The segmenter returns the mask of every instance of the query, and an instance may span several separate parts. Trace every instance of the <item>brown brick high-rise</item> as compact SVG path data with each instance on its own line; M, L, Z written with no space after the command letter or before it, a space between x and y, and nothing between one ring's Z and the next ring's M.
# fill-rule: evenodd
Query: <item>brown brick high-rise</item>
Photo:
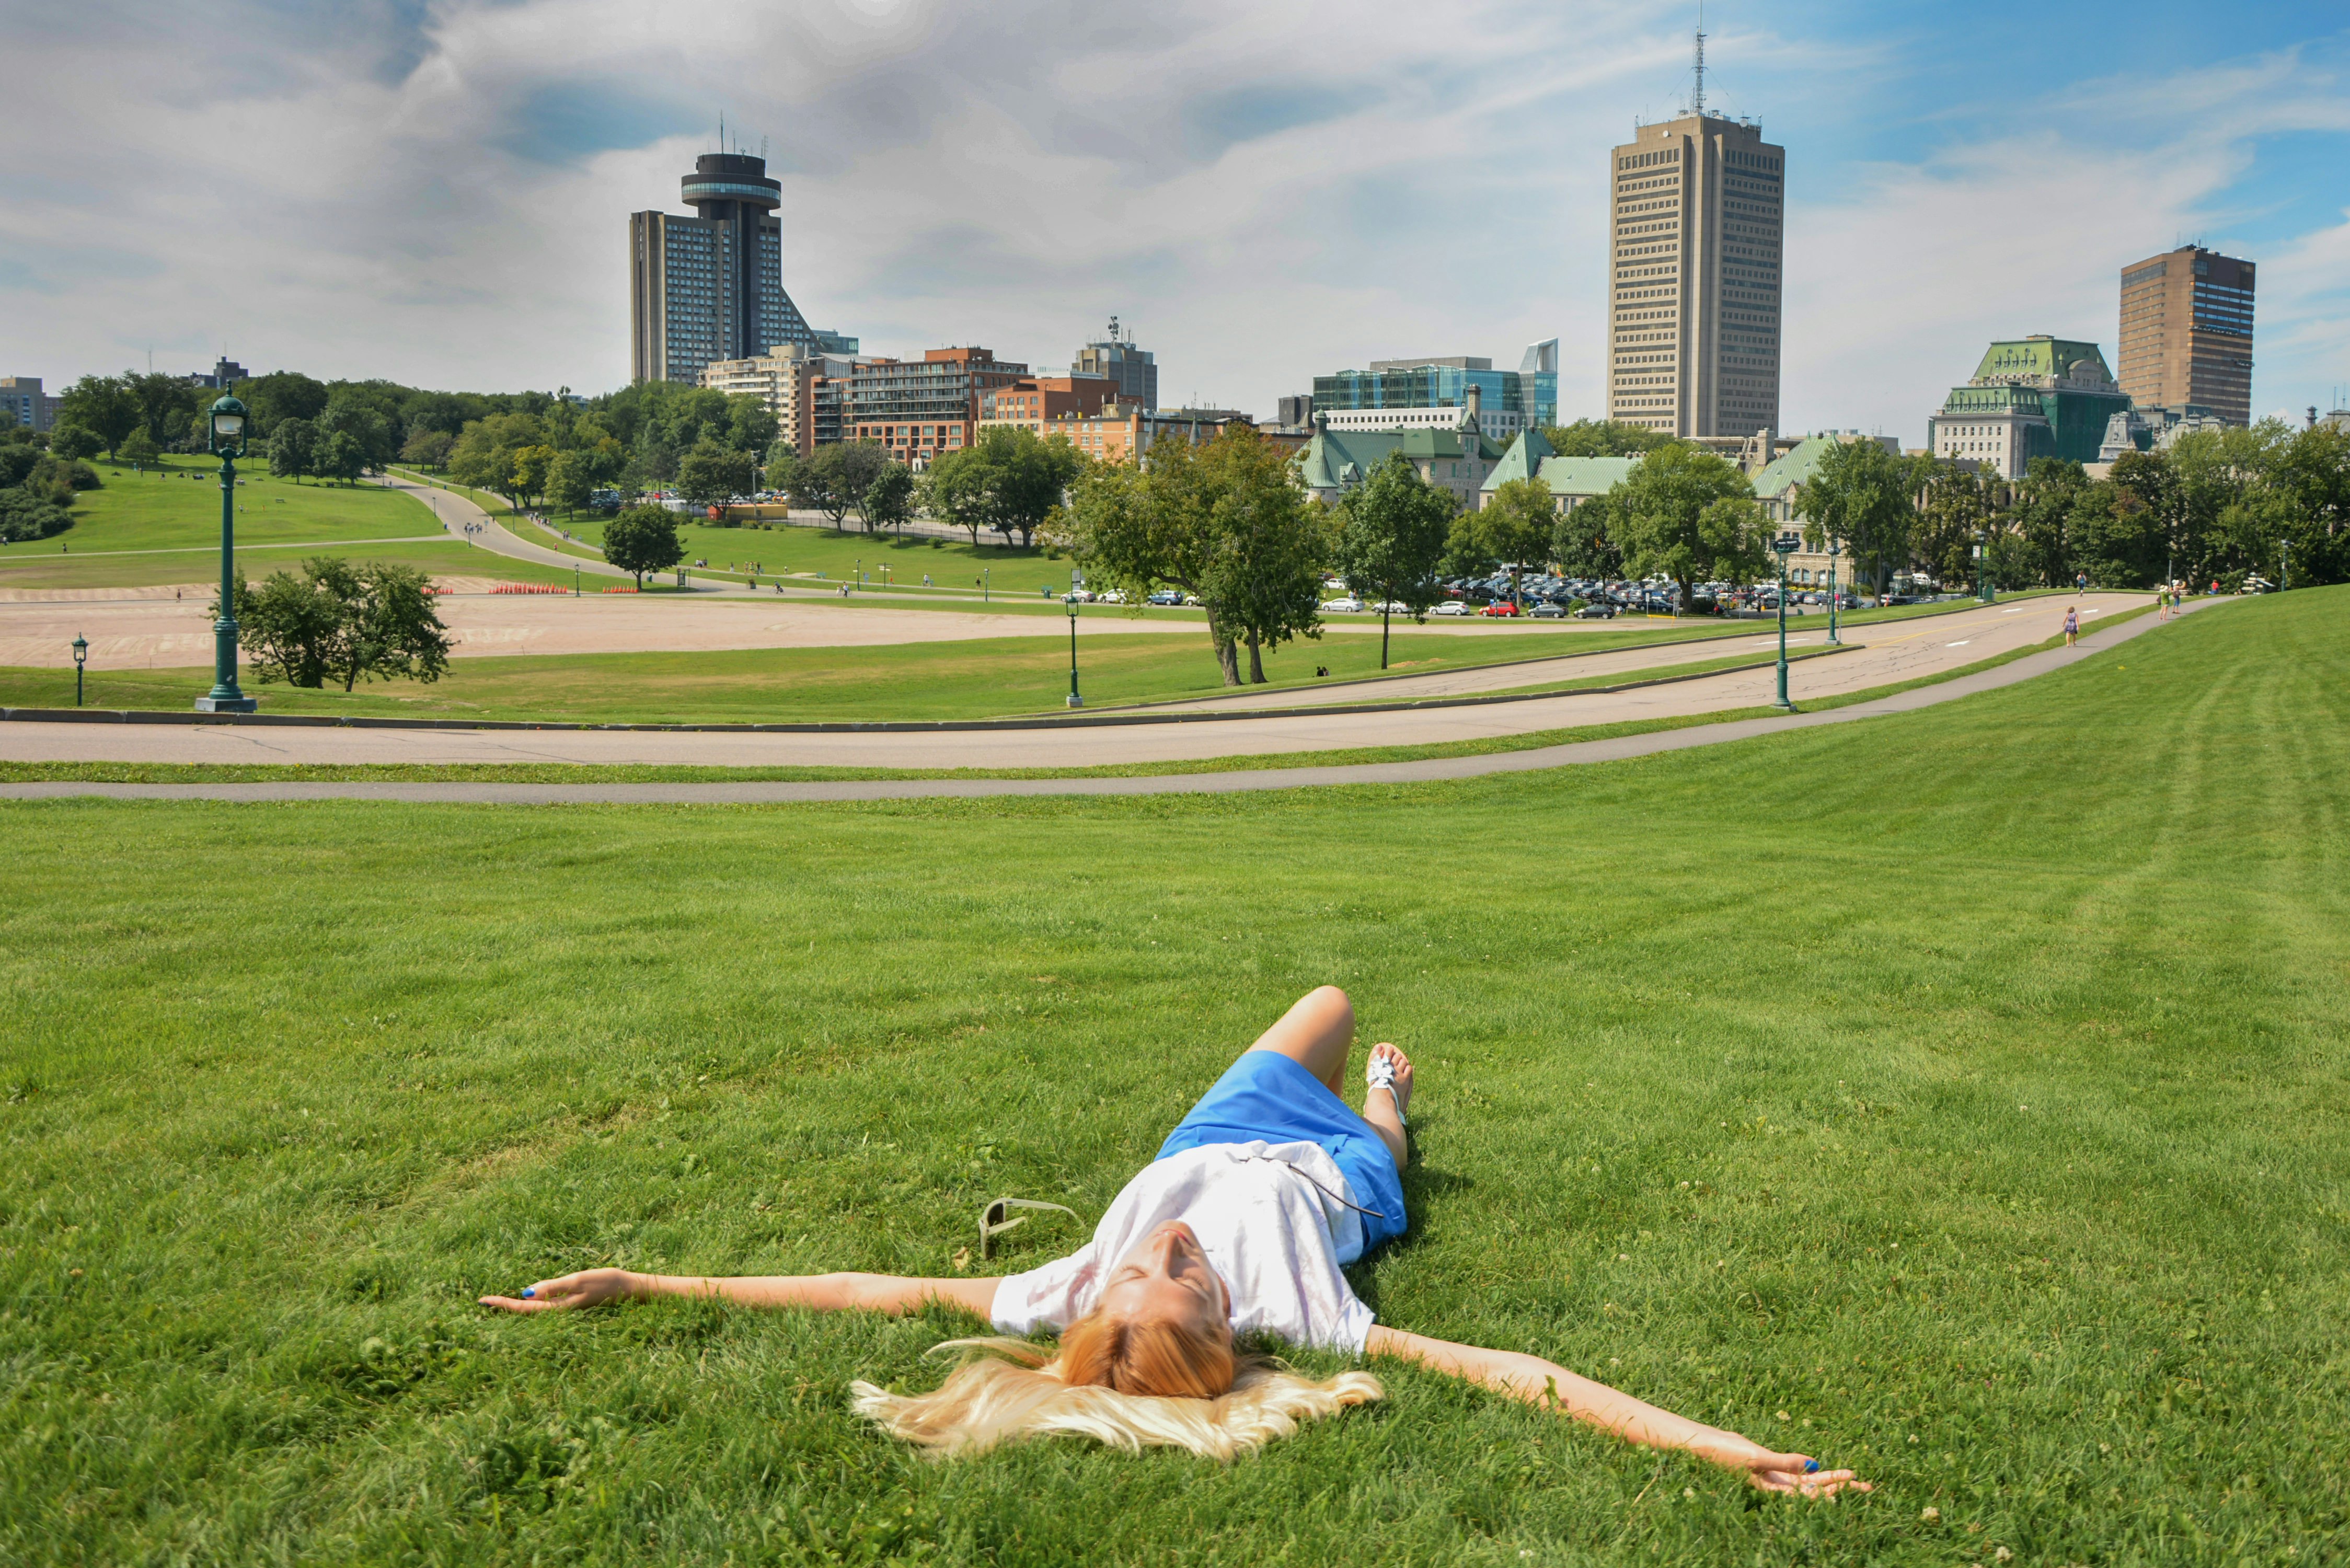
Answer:
M2121 277L2117 380L2138 407L2201 405L2235 426L2251 424L2255 265L2191 245L2124 267Z

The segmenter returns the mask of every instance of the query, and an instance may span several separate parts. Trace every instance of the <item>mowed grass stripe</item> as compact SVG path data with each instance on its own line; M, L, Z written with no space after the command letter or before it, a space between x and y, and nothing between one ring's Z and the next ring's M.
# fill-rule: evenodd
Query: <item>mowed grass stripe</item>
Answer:
M1625 763L1463 783L1246 796L688 809L22 804L5 806L6 1172L0 1175L0 1345L10 1358L0 1553L18 1562L403 1557L448 1563L931 1557L944 1561L1825 1562L2321 1562L2350 1527L2342 1455L2350 898L2343 890L2346 655L2332 594L2307 592L2204 617L2042 680L1918 714ZM1010 1191L1098 1211L1201 1086L1292 995L1326 979L1355 992L1367 1039L1401 1040L1421 1063L1411 1236L1355 1271L1364 1298L1399 1327L1540 1351L1669 1405L1858 1466L1881 1490L1827 1507L1760 1501L1710 1469L1636 1450L1423 1373L1382 1366L1392 1397L1228 1467L1049 1442L943 1467L911 1459L847 1414L847 1378L928 1384L925 1346L970 1325L655 1305L562 1322L485 1319L470 1297L588 1262L713 1271L949 1268L984 1199ZM1029 1268L1073 1236L1038 1230L988 1268Z

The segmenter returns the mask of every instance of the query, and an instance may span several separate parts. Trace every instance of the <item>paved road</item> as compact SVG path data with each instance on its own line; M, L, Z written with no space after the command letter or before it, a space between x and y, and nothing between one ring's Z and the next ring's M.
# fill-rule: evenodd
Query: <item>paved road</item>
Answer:
M85 797L272 802L334 799L457 804L731 804L808 803L948 797L1245 793L1326 785L1433 782L1620 760L1918 710L2035 678L2163 628L2153 617L2142 617L2077 646L2033 654L1990 670L1837 710L1720 723L1677 731L1487 755L1409 762L1132 778L896 781L809 783L514 784L482 783L310 783L189 784L0 784L0 800ZM2221 600L2190 605L2190 611L2208 610Z
M1484 704L1368 711L1208 715L1102 715L954 730L788 732L588 730L414 730L212 725L16 722L0 723L0 757L11 761L92 761L345 765L549 763L907 768L1077 767L1471 740L1602 723L1656 719L1766 705L1772 700L1772 671L1764 668L1615 692L1581 692ZM1931 622L1894 625L1901 640L1793 666L1791 685L1797 705L1820 695L1860 690L1962 666L2002 649L2044 639L2062 615L2064 600L1981 609ZM2149 623L2142 617L2116 634Z

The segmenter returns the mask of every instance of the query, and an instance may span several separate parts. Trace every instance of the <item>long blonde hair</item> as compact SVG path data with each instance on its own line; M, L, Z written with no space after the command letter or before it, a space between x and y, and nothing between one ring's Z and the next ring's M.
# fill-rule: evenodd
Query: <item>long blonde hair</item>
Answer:
M939 1388L926 1395L895 1395L862 1380L851 1384L853 1407L893 1435L940 1457L983 1451L1002 1442L1033 1435L1077 1434L1135 1453L1146 1446L1173 1446L1223 1461L1295 1430L1299 1421L1383 1397L1381 1383L1366 1372L1349 1371L1316 1382L1257 1356L1233 1360L1222 1392L1212 1395L1134 1393L1111 1386L1105 1371L1132 1383L1131 1357L1103 1350L1107 1342L1089 1316L1066 1332L1060 1355L1017 1338L978 1338L946 1342L932 1352L960 1350L971 1353Z

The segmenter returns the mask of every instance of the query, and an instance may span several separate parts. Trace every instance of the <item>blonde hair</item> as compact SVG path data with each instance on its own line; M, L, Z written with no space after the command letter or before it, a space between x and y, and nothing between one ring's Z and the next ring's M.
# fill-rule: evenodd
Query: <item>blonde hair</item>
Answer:
M1127 1355L1118 1355L1090 1315L1065 1334L1060 1355L1020 1339L982 1338L946 1342L933 1351L972 1351L937 1390L920 1396L895 1395L861 1380L851 1385L853 1408L888 1431L939 1458L983 1451L1003 1442L1034 1435L1077 1434L1135 1453L1146 1446L1172 1446L1224 1461L1295 1430L1298 1422L1384 1397L1378 1380L1357 1370L1315 1382L1260 1357L1232 1360L1228 1345L1222 1348L1232 1372L1217 1394L1143 1393L1072 1375L1107 1367L1123 1379L1160 1358L1167 1349L1130 1328L1123 1335ZM1082 1357L1072 1364L1072 1338Z

